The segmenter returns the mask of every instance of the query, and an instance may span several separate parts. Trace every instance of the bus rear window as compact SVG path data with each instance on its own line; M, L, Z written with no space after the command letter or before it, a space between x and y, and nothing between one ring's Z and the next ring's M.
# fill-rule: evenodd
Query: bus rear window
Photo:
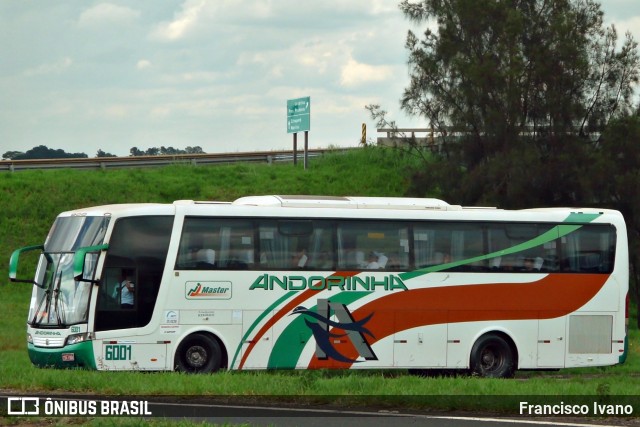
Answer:
M603 225L586 225L576 231L561 238L560 252L561 256L560 261L560 270L565 272L588 273L610 273L613 269L616 240L616 235L614 227Z

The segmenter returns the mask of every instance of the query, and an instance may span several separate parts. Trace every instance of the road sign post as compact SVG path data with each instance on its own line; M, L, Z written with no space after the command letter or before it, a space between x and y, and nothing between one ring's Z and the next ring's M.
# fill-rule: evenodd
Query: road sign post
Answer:
M307 169L308 133L310 129L310 97L302 97L304 98L299 98L287 100L287 133L293 133L293 145L294 165L297 165L297 132L305 132L304 159L304 168Z
M293 136L293 163L295 167L297 164L297 133L294 133Z
M305 135L304 140L304 168L306 171L308 164L308 137L309 131L305 131L304 134Z

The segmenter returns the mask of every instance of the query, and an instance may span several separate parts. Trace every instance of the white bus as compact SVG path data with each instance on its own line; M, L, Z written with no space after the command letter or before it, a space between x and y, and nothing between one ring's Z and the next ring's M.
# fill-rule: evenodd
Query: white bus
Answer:
M625 361L627 344L628 304L628 251L625 224L620 212L610 210L554 208L519 210L467 208L432 199L307 196L258 196L241 198L231 203L180 201L169 204L130 204L99 206L59 214L44 244L15 250L10 260L9 279L34 284L27 324L29 357L35 366L80 367L102 370L174 370L211 373L219 370L340 368L349 369L467 370L488 377L511 377L517 369L546 369L614 365ZM19 254L33 250L41 251L34 279L17 278ZM124 289L134 295L125 304Z

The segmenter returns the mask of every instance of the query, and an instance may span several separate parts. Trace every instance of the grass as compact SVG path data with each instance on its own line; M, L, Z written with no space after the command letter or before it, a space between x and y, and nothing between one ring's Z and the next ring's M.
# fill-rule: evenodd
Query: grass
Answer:
M635 345L628 364L612 367L563 370L553 373L525 372L519 373L514 380L488 379L464 376L425 378L408 375L403 371L263 371L222 372L211 375L192 375L169 372L101 372L97 371L41 369L31 366L24 348L1 351L2 388L16 389L34 392L51 391L73 391L81 393L93 393L98 389L102 395L141 395L145 396L166 395L227 396L251 397L260 396L302 396L310 398L322 396L357 396L378 397L379 402L384 402L388 396L409 395L423 396L476 395L586 395L597 396L605 393L611 395L640 395L640 384L637 367L640 356ZM635 330L631 339L638 343L638 334Z
M487 403L481 396L559 396L580 395L595 396L640 395L640 382L637 375L640 370L640 335L635 327L631 330L628 362L624 365L612 367L564 370L553 374L533 372L519 373L516 380L498 380L461 377L420 378L389 371L339 372L312 371L224 372L209 376L198 376L167 372L159 373L68 371L33 368L28 359L25 340L25 322L31 290L28 284L6 284L0 287L0 312L4 313L0 342L0 388L34 392L54 392L67 391L127 396L135 395L234 396L245 398L269 397L290 401L295 398L342 404L368 404L424 408L453 405L451 397L461 397L454 405L471 409ZM396 151L368 148L345 153L334 153L312 161L308 170L288 164L243 164L216 166L177 165L163 168L86 171L29 171L0 174L0 260L0 275L6 279L9 255L14 248L42 242L58 212L90 205L130 202L170 202L181 199L210 200L230 200L249 194L306 194L384 196L403 196L407 190L411 172L420 166L415 160Z

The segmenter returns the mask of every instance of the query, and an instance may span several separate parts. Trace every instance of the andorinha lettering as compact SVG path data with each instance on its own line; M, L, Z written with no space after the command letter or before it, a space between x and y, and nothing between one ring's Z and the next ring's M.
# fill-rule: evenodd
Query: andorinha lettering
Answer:
M367 276L363 277L357 276L348 277L336 276L313 276L307 277L294 275L290 276L279 276L264 274L256 278L250 288L250 290L260 289L267 290L281 289L286 290L327 290L354 291L361 290L371 291L382 290L386 291L401 290L408 290L402 279L396 275L388 275L382 278L377 278L374 276Z

